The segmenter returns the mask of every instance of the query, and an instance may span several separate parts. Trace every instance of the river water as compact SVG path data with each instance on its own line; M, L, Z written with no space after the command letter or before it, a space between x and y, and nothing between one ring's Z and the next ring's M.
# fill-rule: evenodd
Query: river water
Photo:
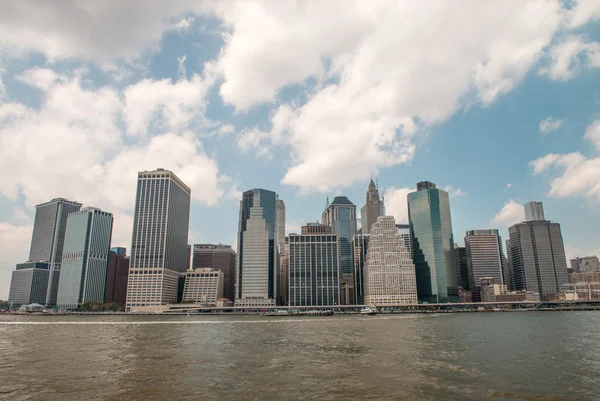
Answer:
M15 400L344 400L494 400L569 401L600 400L600 312L516 312L512 313L465 313L414 315L307 317L207 316L0 316L0 399Z

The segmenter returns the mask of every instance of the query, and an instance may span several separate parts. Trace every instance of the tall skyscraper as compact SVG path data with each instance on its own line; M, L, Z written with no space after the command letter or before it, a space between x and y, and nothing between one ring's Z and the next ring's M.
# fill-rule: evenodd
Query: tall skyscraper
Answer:
M223 272L223 297L233 301L235 300L236 255L236 252L232 249L230 245L216 244L194 244L193 269L206 268L210 268L219 270Z
M403 241L405 246L411 255L411 259L412 257L412 249L411 242L410 225L408 224L396 224L397 233L398 233Z
M69 214L66 229L61 267L61 276L59 284L57 299L57 305L66 309L73 309L87 302L103 302L105 297L108 264L112 233L113 219L112 214L93 207L86 207L78 211Z
M408 207L412 241L413 260L416 267L417 285L419 300L429 302L437 302L458 301L458 290L454 251L454 242L448 192L436 188L434 183L426 181L417 183L417 191L408 194Z
M287 264L283 264L286 260L285 254L286 250L285 241L285 233L286 229L285 224L285 205L283 200L278 199L276 203L277 236L277 250L278 256L276 264L279 270L278 295L278 304L283 305L287 304L287 289L288 283Z
M383 202L379 195L378 188L371 178L371 180L366 195L366 203L361 209L361 230L363 234L369 234L372 225L376 222L378 217L383 215L384 211Z
M126 249L121 247L116 248L111 248L109 255L105 295L104 302L109 303L115 302L120 308L124 308L126 304L127 284L128 282L130 258L126 256Z
M127 294L127 311L141 307L162 305L177 302L179 275L186 272L188 268L187 242L188 236L191 189L172 172L160 168L154 171L139 172L137 186L132 237L129 278Z
M353 237L352 246L353 257L354 279L355 299L355 303L359 305L363 305L365 300L364 299L364 268L366 261L369 242L369 234L357 234Z
M353 261L351 241L357 231L356 214L356 207L346 196L336 196L332 203L327 206L322 216L322 222L332 227L332 232L338 236L340 265L340 304L354 304L354 286Z
M546 220L545 219L544 211L542 202L530 201L524 205L525 217L526 221Z
M455 244L455 252L456 266L458 275L457 280L458 287L464 290L470 290L469 278L469 274L466 251L466 247L461 247Z
M247 306L275 305L278 294L279 268L277 264L277 243L278 239L277 220L277 193L262 189L253 189L243 193L243 197L240 206L238 230L238 262L236 274L236 305Z
M382 216L372 225L366 262L364 270L365 288L365 304L372 305L391 305L414 304L418 303L415 269L411 256L404 245L404 241L397 231L394 216Z
M60 277L61 264L64 242L68 213L79 211L82 204L62 198L55 198L48 202L37 205L30 250L29 261L44 261L49 262L49 279L47 290L46 298L44 303L51 306L56 304L56 299Z
M522 290L538 292L543 299L562 290L564 285L568 284L568 275L563 240L559 223L542 220L536 220L515 224L509 228L510 245L509 258L511 270L510 274L512 290L518 291Z
M289 239L289 306L322 306L339 304L339 281L338 236L330 233L324 235L316 224L302 228L303 235L290 234Z
M504 278L505 261L502 246L501 237L496 229L488 230L471 230L466 232L465 237L465 244L467 264L468 269L469 285L474 297L473 302L481 301L477 297L480 292L475 289L480 286L481 278L493 278L494 284L505 285Z
M16 265L16 269L12 273L11 283L10 287L8 300L11 307L15 308L33 303L44 304L46 300L50 268L49 262L24 262Z

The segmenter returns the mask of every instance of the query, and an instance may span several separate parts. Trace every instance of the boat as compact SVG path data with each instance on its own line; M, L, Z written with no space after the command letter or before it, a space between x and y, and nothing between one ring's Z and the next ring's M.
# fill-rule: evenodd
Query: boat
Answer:
M365 306L367 307L363 307L360 311L360 314L365 315L373 315L377 313L377 308L374 306Z

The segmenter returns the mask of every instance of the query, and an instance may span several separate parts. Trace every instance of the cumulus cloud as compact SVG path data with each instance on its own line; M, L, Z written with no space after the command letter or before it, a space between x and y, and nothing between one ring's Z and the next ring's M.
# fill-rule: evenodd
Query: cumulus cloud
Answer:
M600 119L594 121L586 130L584 138L588 140L593 143L597 150L600 152Z
M465 196L466 194L461 188L455 189L450 185L448 185L443 188L444 191L448 192L449 196L452 197L456 197Z
M384 198L385 206L386 210L386 214L393 216L398 224L404 224L409 222L408 214L408 207L407 196L410 192L414 192L414 189L406 187L402 188L396 188L392 187L385 190Z
M542 134L547 134L560 128L564 122L566 120L557 119L553 117L548 117L542 120L541 120L539 125L539 129Z
M549 77L555 80L565 81L572 78L584 68L600 67L600 43L596 42L588 42L581 36L570 36L552 47L550 54L551 61L549 66L541 69L540 73Z
M515 224L525 220L525 215L524 208L522 204L518 203L511 198L507 203L505 203L501 210L494 216L490 222L490 226L495 228L500 227L509 227Z

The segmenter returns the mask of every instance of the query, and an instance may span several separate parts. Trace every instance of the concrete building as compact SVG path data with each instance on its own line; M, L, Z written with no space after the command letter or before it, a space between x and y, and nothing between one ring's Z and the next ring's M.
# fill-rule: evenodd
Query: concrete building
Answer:
M465 233L465 247L468 273L469 285L470 289L474 294L478 292L474 289L479 286L480 280L485 277L489 278L493 278L495 284L505 285L504 278L504 269L505 269L501 238L497 229L487 229L483 230L470 230ZM474 298L473 301L476 302L480 300Z
M12 273L8 302L13 308L17 308L23 305L28 305L33 303L44 304L46 300L47 291L49 282L50 266L50 262L24 262L16 265L16 269Z
M600 271L589 271L591 272L570 273L569 276L570 285L567 287L578 294L579 299L588 300L596 300L600 299Z
M570 260L571 268L573 268L575 272L589 272L600 271L600 262L597 256L588 256L584 257L577 257Z
M224 273L220 270L208 268L197 268L186 271L182 302L197 302L211 306L216 306L217 300L222 298L224 283Z
M106 287L104 302L107 303L116 302L120 307L124 308L126 304L127 286L128 281L130 260L128 256L126 256L126 248L111 248L109 255L107 274ZM113 250L117 249L118 253Z
M289 295L289 237L285 237L284 250L280 258L280 286L279 290L280 296L280 305L288 305Z
M179 275L188 269L188 258L187 253L191 189L172 172L161 168L153 171L138 172L138 176L130 258L130 268L127 295L127 311L145 307L169 304L177 301Z
M238 261L236 273L236 288L235 305L240 306L266 306L275 305L277 301L279 278L278 251L277 246L278 240L277 217L276 205L278 198L275 192L262 189L253 189L243 193L243 197L240 206L238 230Z
M353 238L352 244L353 260L354 276L355 300L356 304L361 305L365 304L364 295L364 267L366 262L368 249L369 239L370 236L366 234L356 234Z
M68 214L80 210L82 204L62 198L55 198L48 202L43 203L36 206L36 211L30 250L29 261L44 261L49 263L49 282L47 290L46 299L41 303L50 306L55 305L60 277L61 263Z
M404 245L411 255L412 258L412 247L411 242L410 225L408 224L396 224L397 233L399 234L404 243Z
M408 194L408 206L411 234L413 261L416 267L417 287L420 301L430 302L458 302L458 289L454 250L454 242L448 192L436 188L436 184L426 181L417 183L417 191Z
M333 234L336 234L338 238L340 265L340 304L355 304L354 296L355 292L354 285L353 259L351 242L353 237L357 234L356 207L346 196L336 196L331 204L327 204L325 210L322 215L322 223L331 226Z
M530 221L545 220L544 210L542 202L532 201L524 204L525 216L525 220Z
M285 220L285 202L279 198L276 203L277 236L277 258L276 265L279 270L278 279L278 286L277 303L284 306L287 302L287 290L288 282L287 265L284 264L287 259L285 254L286 250L286 239L285 235L286 231Z
M507 292L506 286L502 284L496 283L494 277L482 277L479 281L475 286L479 289L481 299L473 300L473 302L497 302L496 298L497 296L506 294Z
M340 274L338 236L334 234L320 234L318 226L313 226L316 232L311 232L309 227L305 230L306 234L299 235L295 234L289 234L289 306L324 306L340 304L339 283Z
M333 233L332 228L331 226L324 224L316 222L317 223L308 223L304 226L301 227L301 235L316 234L331 234Z
M466 291L470 291L469 274L467 259L466 248L458 246L458 244L455 244L455 260L457 272L458 274L457 281L459 289Z
M235 284L237 255L230 245L216 244L194 244L193 269L204 268L210 268L219 270L223 272L224 289L222 297L226 298L232 301L235 301Z
M378 217L383 215L382 212L384 213L383 200L380 198L377 186L371 178L366 195L366 203L361 209L361 232L364 234L369 234L372 225L376 222Z
M511 270L510 274L512 289L518 291L525 290L539 293L543 300L554 294L561 291L561 286L568 284L567 267L562 235L559 223L542 220L535 220L516 224L509 228L509 258Z
M367 257L364 269L364 290L365 304L378 306L391 305L415 304L418 302L415 269L411 256L405 246L402 238L397 232L394 217L390 216L380 216L371 228Z

